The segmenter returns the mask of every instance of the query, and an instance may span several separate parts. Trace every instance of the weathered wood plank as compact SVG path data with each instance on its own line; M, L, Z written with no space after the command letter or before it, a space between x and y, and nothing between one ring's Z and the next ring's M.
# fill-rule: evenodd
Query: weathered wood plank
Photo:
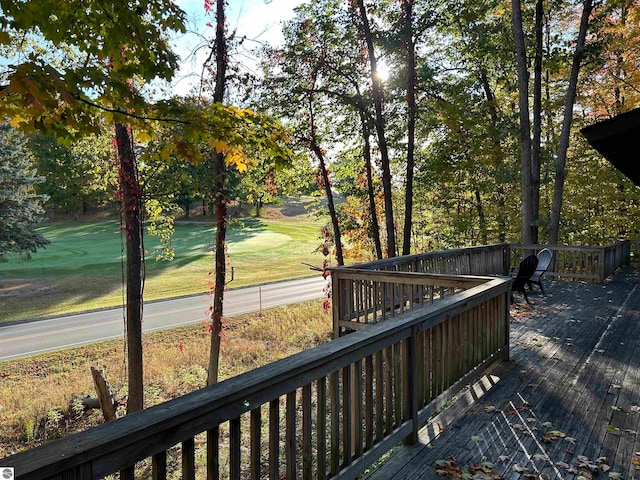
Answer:
M195 442L193 437L182 442L181 456L182 458L182 478L186 480L195 480Z
M278 398L269 402L269 476L270 480L276 480L280 479L279 447L280 439L280 417L279 413L280 407L280 399Z
M262 426L262 414L261 407L258 407L251 410L250 423L250 474L252 480L259 480L261 477L261 468L262 460L261 462Z
M285 453L286 463L285 468L287 480L295 480L296 478L297 467L296 462L296 392L295 390L286 394L285 427Z
M167 476L167 464L166 466L167 457L166 450L153 456L152 461L152 480L166 480Z

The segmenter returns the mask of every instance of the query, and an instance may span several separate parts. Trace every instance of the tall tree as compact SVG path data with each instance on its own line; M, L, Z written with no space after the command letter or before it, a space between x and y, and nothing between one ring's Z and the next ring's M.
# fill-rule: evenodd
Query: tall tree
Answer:
M566 90L562 124L557 153L554 164L555 174L553 197L550 222L549 241L550 245L556 245L558 241L565 180L566 173L565 168L570 139L571 127L573 119L573 113L578 83L578 79L584 55L587 31L593 8L592 0L584 0L578 33L575 44L568 85Z
M49 241L33 229L41 219L43 211L42 206L47 197L36 193L35 186L43 181L43 177L37 177L32 157L26 146L26 141L23 134L5 124L0 124L0 262L7 260L7 254L16 253L27 258L33 253L47 245Z
M360 29L367 50L370 69L370 77L375 114L375 126L380 154L380 161L382 172L382 182L384 195L385 215L385 222L387 241L387 257L396 257L396 245L395 222L393 211L390 159L385 124L385 118L383 114L383 95L382 80L378 70L378 59L375 51L373 34L364 0L356 0L354 4L358 11L354 13L354 20Z
M517 64L519 118L520 122L520 144L522 199L522 241L525 245L533 243L533 203L532 186L531 131L529 103L529 77L521 4L520 0L511 0L512 24Z
M142 239L143 192L140 185L134 148L129 127L120 123L115 124L115 135L119 164L119 193L121 197L121 213L124 225L126 252L126 335L128 375L128 386L127 409L128 413L144 409L143 366L142 338L143 292L143 274L144 254Z
M211 317L211 340L207 382L208 386L217 383L218 379L224 297L226 278L226 261L225 257L227 218L227 177L224 152L211 151L211 159L214 165L214 204L216 220L215 267L215 283L213 295L213 305ZM215 6L216 30L213 52L216 68L213 101L217 103L222 103L224 99L226 82L226 73L228 62L227 50L225 4L224 0L216 0Z
M415 148L415 132L417 108L416 101L417 76L416 71L416 58L413 23L413 0L402 0L403 40L406 62L406 92L407 114L407 151L405 193L405 211L402 255L409 255L411 251L411 243L413 203L413 182L415 162L414 158Z

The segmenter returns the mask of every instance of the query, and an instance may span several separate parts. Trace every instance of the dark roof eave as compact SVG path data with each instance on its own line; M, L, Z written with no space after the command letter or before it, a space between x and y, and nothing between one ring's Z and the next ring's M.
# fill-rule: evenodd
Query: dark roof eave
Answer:
M601 121L581 129L581 133L585 136L590 145L599 152L619 170L640 187L640 107L607 120Z

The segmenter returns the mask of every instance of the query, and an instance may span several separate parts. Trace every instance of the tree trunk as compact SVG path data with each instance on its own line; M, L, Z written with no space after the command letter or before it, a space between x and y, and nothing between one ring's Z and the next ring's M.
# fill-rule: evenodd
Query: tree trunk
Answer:
M387 238L387 256L392 257L396 256L395 224L393 215L392 192L390 165L385 129L385 123L382 110L383 99L381 81L377 74L377 61L373 44L373 37L371 31L365 6L363 0L357 0L357 4L359 11L362 24L362 31L366 44L369 58L375 114L375 124L381 158L382 177L385 211L385 222Z
M536 4L535 19L535 40L536 46L534 64L533 105L533 133L531 162L532 200L532 243L537 244L539 239L540 189L541 161L542 106L542 71L543 49L543 21L544 15L543 4L543 0L537 0Z
M362 128L362 133L364 145L363 150L367 180L367 190L369 203L369 207L371 214L371 226L370 233L374 243L377 259L383 259L382 247L380 239L380 231L377 216L377 211L373 183L371 155L370 136L371 133L363 106L360 110L360 117Z
M191 204L190 201L185 201L184 206L184 214L185 212L184 218L185 220L189 220L190 218L190 208Z
M331 185L327 170L323 152L314 139L312 139L311 149L315 154L319 161L321 174L329 211L332 223L336 253L336 260L338 266L344 265L343 253L342 249L340 229L334 202L333 197L333 193L331 189Z
M225 252L227 219L226 184L226 168L224 154L212 152L212 157L215 167L215 178L214 182L215 198L216 232L214 289L213 294L213 305L211 319L211 341L207 385L217 384L218 378L220 349L221 341L224 295L226 276L226 257Z
M480 71L480 80L484 90L490 114L492 133L491 137L493 144L493 148L492 153L494 156L493 162L498 172L501 172L504 165L504 152L500 141L499 120L498 112L496 106L496 100L485 69L481 66ZM502 174L496 176L496 190L498 209L497 219L498 227L498 241L503 244L506 240L506 205L503 181L504 179Z
M226 188L227 178L224 154L212 152L212 159L215 168L214 191L214 197L216 219L215 279L213 304L211 318L211 341L207 385L216 384L218 380L219 360L221 340L225 283L226 279L226 260L225 255L227 212ZM223 101L226 81L227 55L227 50L225 32L225 0L216 0L216 36L214 46L214 50L216 62L216 73L214 95L213 100L220 103Z
M404 40L406 56L406 87L407 117L407 157L406 174L405 197L405 213L403 235L403 244L402 255L410 255L411 246L413 193L414 160L415 140L415 127L417 107L415 98L417 85L415 48L413 37L413 21L412 14L413 0L403 0L402 5L404 24Z
M132 145L132 141L128 127L118 123L115 127L120 170L119 177L122 211L126 240L126 334L128 377L128 389L127 414L144 409L143 388L142 322L142 276L143 254L141 244L141 208L142 194L137 175L136 161Z
M488 240L487 227L485 215L480 193L477 189L474 193L475 197L475 206L477 210L479 218L481 240L483 245L488 245Z
M522 204L522 243L531 244L533 239L532 235L533 209L531 167L531 147L528 88L528 76L525 40L522 25L522 16L520 0L512 0L512 20L517 66L519 101L521 162Z
M576 94L577 84L582 58L584 54L586 35L589 23L589 18L593 8L592 0L585 0L583 3L583 9L581 17L580 26L572 63L568 88L565 98L563 122L555 163L556 176L554 183L554 191L550 223L549 244L556 245L559 237L560 221L563 197L564 182L566 173L565 168L567 153L569 145L571 127L573 116L573 110Z

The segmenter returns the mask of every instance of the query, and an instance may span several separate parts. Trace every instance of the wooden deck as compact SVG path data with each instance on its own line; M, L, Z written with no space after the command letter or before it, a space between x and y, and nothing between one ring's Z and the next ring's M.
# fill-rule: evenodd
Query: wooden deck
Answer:
M449 457L456 458L440 468L452 472L458 467L466 471L470 465L491 462L486 467L506 479L526 478L573 479L582 472L585 478L607 478L640 479L640 299L640 271L626 268L604 284L545 280L546 296L541 296L538 289L531 297L533 304L528 307L518 292L512 309L511 338L511 362L500 366L473 387L420 432L420 441L417 445L397 447L388 458L367 475L367 480L429 479L437 478L436 465Z

